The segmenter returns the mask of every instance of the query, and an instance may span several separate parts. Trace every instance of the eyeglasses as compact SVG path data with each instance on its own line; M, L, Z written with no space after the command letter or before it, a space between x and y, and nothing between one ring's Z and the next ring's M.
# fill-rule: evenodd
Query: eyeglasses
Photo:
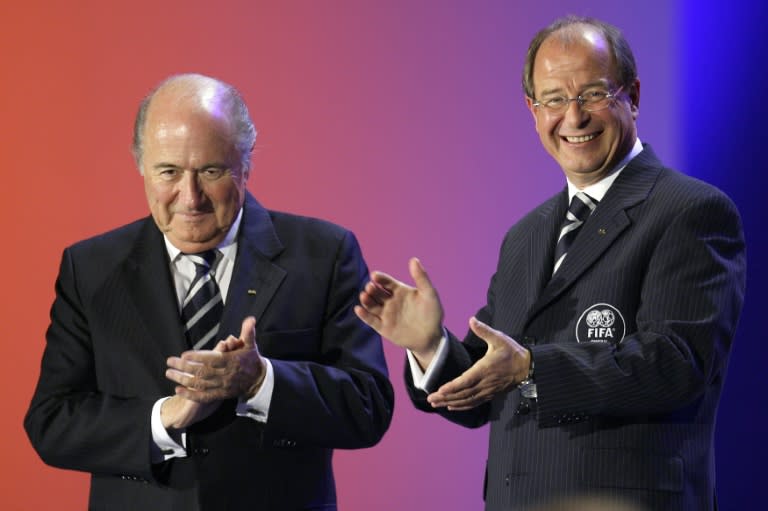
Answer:
M574 98L568 98L564 96L558 96L542 100L536 100L531 104L537 108L544 107L545 111L549 113L558 114L565 112L573 100L578 103L579 107L588 112L594 112L602 110L608 107L612 100L616 98L623 88L623 85L613 92L609 92L604 90L589 90Z

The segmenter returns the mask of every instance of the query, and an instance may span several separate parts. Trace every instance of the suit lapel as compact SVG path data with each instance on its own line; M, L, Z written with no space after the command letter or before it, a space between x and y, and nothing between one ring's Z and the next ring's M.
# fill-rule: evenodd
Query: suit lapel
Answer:
M528 249L529 279L528 307L533 306L550 279L551 275L556 241L561 221L565 216L567 208L567 188L551 199L540 208L538 220L531 230Z
M238 237L238 251L221 323L220 337L224 338L229 335L239 336L242 320L248 316L254 316L258 322L286 275L286 271L271 260L283 251L283 246L276 233L268 211L263 208L249 192L246 197L244 213Z
M125 284L130 301L138 312L138 318L151 338L153 345L159 347L162 353L180 353L188 348L180 320L176 294L169 267L168 257L164 247L162 235L155 225L153 220L147 217L133 250L125 262L123 273Z
M551 279L530 311L529 319L567 289L608 249L624 230L630 228L631 222L626 211L630 208L646 199L661 169L661 164L649 146L644 146L643 151L629 163L613 184L594 212L582 227L559 270Z

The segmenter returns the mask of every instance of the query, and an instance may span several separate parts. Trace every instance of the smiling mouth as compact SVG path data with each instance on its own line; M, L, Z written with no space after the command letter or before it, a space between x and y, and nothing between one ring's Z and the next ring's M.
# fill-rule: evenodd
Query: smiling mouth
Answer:
M567 142L575 144L584 143L592 140L597 137L599 133L595 134L580 136L562 136Z
M207 216L209 212L199 211L195 211L193 212L188 211L175 213L188 221L193 221L201 219Z

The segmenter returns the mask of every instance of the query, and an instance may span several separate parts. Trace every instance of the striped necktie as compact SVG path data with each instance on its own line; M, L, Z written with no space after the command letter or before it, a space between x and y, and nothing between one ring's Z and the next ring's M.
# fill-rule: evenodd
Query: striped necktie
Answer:
M583 192L577 192L571 201L565 220L562 225L557 244L555 248L555 261L553 273L556 273L566 256L569 249L576 237L580 228L597 206L598 201Z
M218 255L218 250L211 250L195 254L184 254L195 264L196 274L189 288L182 307L181 317L184 324L185 334L190 346L194 349L204 349L210 340L215 340L219 329L219 324L223 309L222 297L212 271Z

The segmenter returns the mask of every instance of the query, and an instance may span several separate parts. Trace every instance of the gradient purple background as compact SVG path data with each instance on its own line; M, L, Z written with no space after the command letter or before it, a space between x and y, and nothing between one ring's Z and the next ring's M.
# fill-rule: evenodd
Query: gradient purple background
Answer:
M217 2L186 1L50 2L6 0L0 7L2 156L7 165L0 197L5 238L2 265L10 275L0 310L6 369L0 372L0 394L5 410L0 427L0 508L10 510L85 509L88 477L43 466L30 447L20 424L36 380L59 257L64 246L146 214L142 185L128 152L133 114L142 96L160 79L176 72L197 71L227 80L243 91L260 134L249 187L266 206L329 219L356 231L370 266L406 278L408 257L420 256L442 296L449 328L463 333L468 318L482 305L503 234L523 214L565 185L562 173L540 146L519 85L525 49L536 30L556 17L570 13L600 17L622 28L636 53L642 86L639 133L669 165L716 184L734 197L744 216L749 245L750 270L747 302L720 411L717 436L718 487L722 510L754 509L765 479L767 409L760 290L765 284L766 239L757 194L766 190L765 164L759 151L764 137L766 44L761 38L768 11L762 2L649 1L632 4L602 0L588 2L436 1L360 2L355 1ZM386 352L397 395L396 413L389 433L377 447L362 451L338 451L335 460L341 510L480 510L488 428L467 430L413 410L402 387L403 352L387 343Z

